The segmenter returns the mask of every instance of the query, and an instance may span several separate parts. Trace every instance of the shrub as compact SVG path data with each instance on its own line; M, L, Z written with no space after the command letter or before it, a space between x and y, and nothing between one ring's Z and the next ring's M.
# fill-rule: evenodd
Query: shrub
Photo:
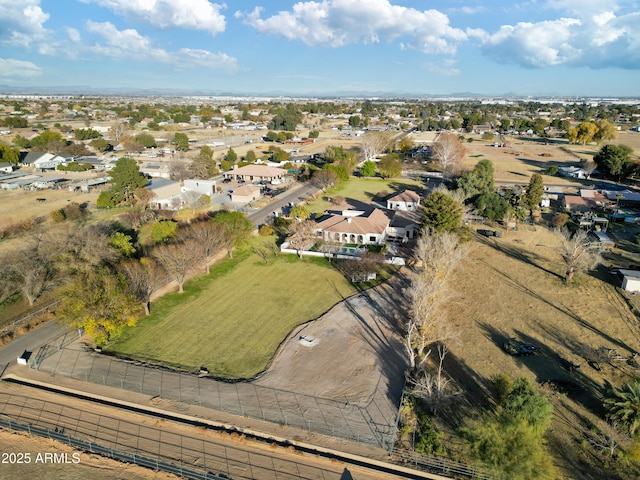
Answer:
M273 229L271 225L270 225L264 224L266 225L262 225L259 229L259 235L264 236L269 236L273 234Z
M53 222L58 223L64 221L66 218L64 212L60 209L55 209L50 212L50 217Z
M553 176L557 175L557 174L559 170L557 166L551 165L553 166L549 166L545 172L548 175Z
M552 219L552 224L554 228L560 228L564 227L567 223L569 219L569 218L568 214L564 213L559 213L555 215L554 215Z

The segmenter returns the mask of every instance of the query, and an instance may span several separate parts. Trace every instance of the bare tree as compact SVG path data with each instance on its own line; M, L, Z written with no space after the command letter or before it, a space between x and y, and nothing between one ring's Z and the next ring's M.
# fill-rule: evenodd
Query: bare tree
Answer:
M119 265L120 270L123 272L127 279L129 292L136 297L139 301L143 303L145 315L150 315L150 303L151 295L162 285L164 277L164 273L162 269L153 259L145 257L139 260L132 259L124 262Z
M197 209L206 207L210 202L210 198L206 195L205 195L193 190L185 190L181 195L185 207L191 210L194 215Z
M610 457L614 457L618 449L627 447L631 442L631 438L620 431L619 425L615 422L611 423L607 422L602 429L588 433L588 440L591 445L598 450L609 455Z
M149 222L154 221L156 217L156 213L152 210L138 207L133 208L128 210L120 216L127 226L135 230L139 230L141 226Z
M38 298L53 287L59 284L62 277L60 270L58 269L52 252L42 248L37 243L21 251L14 253L13 258L9 263L4 265L7 283L12 284L17 290L21 292L30 306L34 305Z
M410 307L408 318L405 327L405 348L409 356L411 368L414 370L424 364L431 353L430 345L443 344L455 336L450 324L446 319L442 311L441 307L451 296L449 285L450 274L461 260L467 253L467 246L460 245L458 237L451 233L432 233L427 230L417 242L415 255L422 264L419 270L412 275L409 291Z
M456 171L459 164L466 154L466 150L456 134L448 133L443 133L438 136L438 139L432 150L432 157L439 162L442 171L446 174L450 174Z
M181 236L194 240L201 251L206 264L206 273L210 274L210 260L213 255L222 250L227 248L227 244L229 240L229 236L226 229L223 225L213 223L209 221L203 221L195 224L186 229Z
M187 165L187 163L179 160L172 160L169 165L170 175L173 180L182 181L186 179L191 178L191 173Z
M127 130L127 126L123 123L114 123L116 124L112 124L110 128L110 132L116 144L120 143L121 138L126 135Z
M336 172L330 169L323 169L315 171L311 179L312 184L323 190L335 184L338 180L338 176Z
M286 239L292 248L296 249L299 257L302 258L302 251L312 246L315 242L316 236L315 237L316 223L312 220L306 220L302 221L293 221L289 228L290 236Z
M588 238L587 233L583 230L579 230L572 235L567 228L555 231L560 241L560 251L565 267L565 283L571 283L576 273L585 271L595 266L599 261L600 256L598 251L594 247L593 243Z
M178 283L179 293L184 293L184 286L188 273L192 270L197 267L201 260L201 250L196 242L190 238L181 243L162 245L154 250L153 255L160 263L171 277Z
M587 178L591 178L590 177L593 172L597 167L596 163L591 159L583 159L581 162L582 167L585 171L587 175Z
M389 147L391 140L388 133L372 133L362 136L362 150L365 162L373 159L380 153L384 151Z
M444 360L448 352L448 347L444 344L437 344L438 360L434 373L430 373L424 368L415 379L409 379L408 383L412 386L411 395L424 401L431 410L433 414L437 413L437 409L444 403L453 397L463 392L458 388L454 388L450 378L447 377L444 372Z

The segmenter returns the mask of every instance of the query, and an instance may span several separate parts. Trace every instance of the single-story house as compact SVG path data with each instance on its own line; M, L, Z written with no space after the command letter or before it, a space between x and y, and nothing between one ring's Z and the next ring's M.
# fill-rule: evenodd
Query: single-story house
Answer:
M15 165L8 162L0 162L0 172L5 173L10 173L14 171Z
M397 241L406 242L417 237L420 230L422 219L420 213L412 211L395 210L391 221L387 229L387 240L392 241Z
M150 201L151 205L158 209L171 210L177 210L182 206L181 187L180 182L166 179L153 179L150 185L145 187L153 193L153 197Z
M569 167L559 167L558 172L560 176L571 178L584 179L588 178L588 172L584 169L580 167L571 166Z
M330 212L318 219L316 227L316 233L317 237L327 242L344 243L351 243L361 245L369 244L384 245L387 237L387 229L390 223L390 217L382 210L378 208L373 208L369 211L348 209L340 212Z
M610 201L615 203L620 206L640 206L640 193L628 190L602 190L602 194Z
M184 181L180 191L184 192L188 190L195 191L204 195L213 196L216 190L216 180L208 180L188 179Z
M48 169L54 169L61 164L66 163L70 160L62 156L44 152L29 152L22 160L22 165L28 166L43 170Z
M386 200L387 209L392 210L410 211L413 212L417 210L420 204L420 195L410 190L405 190L390 197Z
M237 180L241 179L250 182L267 182L282 181L288 173L285 169L263 165L257 165L253 164L228 171L223 174L224 178L228 178Z
M244 185L235 189L231 194L231 201L235 203L247 203L254 200L258 199L260 196L260 187L252 185Z
M576 195L564 195L562 198L561 203L564 210L571 213L584 213L592 210L598 207L597 202L591 198L587 198Z
M619 274L622 278L621 286L625 291L634 292L640 292L640 271L633 270L619 269Z

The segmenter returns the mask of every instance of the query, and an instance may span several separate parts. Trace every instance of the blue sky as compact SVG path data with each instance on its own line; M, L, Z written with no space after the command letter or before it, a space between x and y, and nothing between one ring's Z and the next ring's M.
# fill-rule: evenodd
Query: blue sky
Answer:
M169 88L215 92L304 95L335 95L347 92L373 95L382 93L441 94L468 92L490 95L510 93L522 95L640 96L640 0L565 0L493 1L463 0L435 1L393 0L311 0L299 2L280 0L239 0L226 3L202 0L0 0L0 86L89 86L95 88Z

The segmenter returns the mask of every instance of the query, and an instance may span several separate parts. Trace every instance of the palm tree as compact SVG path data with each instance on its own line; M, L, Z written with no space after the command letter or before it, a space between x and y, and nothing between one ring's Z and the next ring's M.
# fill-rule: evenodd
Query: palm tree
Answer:
M640 379L636 379L624 385L621 389L611 387L608 393L608 398L605 399L605 407L607 410L607 416L610 420L619 422L619 424L625 426L630 434L633 436L640 426Z

